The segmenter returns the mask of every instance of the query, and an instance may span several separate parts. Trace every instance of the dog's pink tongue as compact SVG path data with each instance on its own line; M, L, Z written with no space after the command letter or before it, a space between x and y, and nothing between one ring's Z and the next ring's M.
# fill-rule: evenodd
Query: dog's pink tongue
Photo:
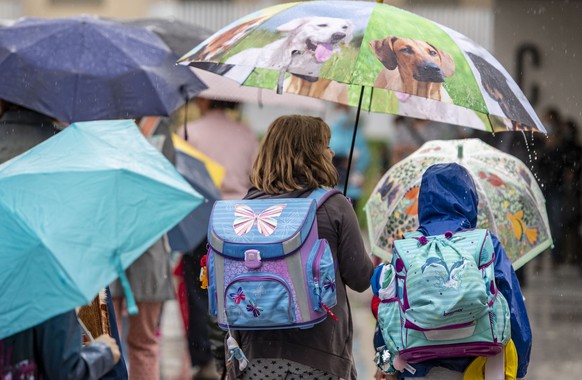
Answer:
M316 49L315 50L315 57L318 62L319 63L323 62L329 59L333 53L333 45L330 43L320 43L322 44L318 44Z

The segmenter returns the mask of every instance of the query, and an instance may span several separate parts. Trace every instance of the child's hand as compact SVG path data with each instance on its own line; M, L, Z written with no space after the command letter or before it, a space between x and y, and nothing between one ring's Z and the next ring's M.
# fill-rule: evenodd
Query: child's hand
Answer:
M105 344L110 348L113 357L114 363L118 362L120 358L120 350L114 338L106 334L102 334L104 335L101 335L95 339L96 342L100 342Z
M386 374L381 371L378 369L375 374L374 379L377 380L391 380L396 379L396 374Z

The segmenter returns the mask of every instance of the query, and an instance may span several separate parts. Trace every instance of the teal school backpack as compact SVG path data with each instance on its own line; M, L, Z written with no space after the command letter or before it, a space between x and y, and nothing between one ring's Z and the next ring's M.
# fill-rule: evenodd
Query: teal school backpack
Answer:
M327 240L319 238L316 211L331 195L338 194L338 190L317 189L307 198L271 198L248 200L223 200L215 202L209 223L208 238L210 247L207 259L209 309L211 314L217 318L219 326L225 330L259 330L293 328L309 328L322 321L329 315L335 318L330 308L336 305L335 263Z
M435 236L425 236L418 232L405 234L405 238L394 242L392 263L386 265L382 273L379 293L381 300L378 310L378 320L392 364L395 360L406 363L414 363L437 358L476 356L495 356L510 339L510 315L507 302L497 288L494 275L494 248L489 232L482 228Z

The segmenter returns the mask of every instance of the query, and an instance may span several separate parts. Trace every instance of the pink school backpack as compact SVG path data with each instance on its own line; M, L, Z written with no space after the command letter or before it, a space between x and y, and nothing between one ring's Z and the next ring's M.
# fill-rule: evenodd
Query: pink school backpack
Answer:
M332 314L330 308L336 305L335 263L327 241L318 237L316 210L331 196L340 192L336 190L317 189L307 198L272 198L249 200L222 200L215 203L210 219L208 237L210 247L207 259L209 304L210 313L217 318L219 326L225 330L256 330L312 327Z

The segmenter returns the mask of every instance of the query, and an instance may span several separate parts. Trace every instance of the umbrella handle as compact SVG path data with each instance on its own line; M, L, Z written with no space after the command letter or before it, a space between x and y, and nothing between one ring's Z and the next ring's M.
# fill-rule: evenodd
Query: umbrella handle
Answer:
M187 97L185 102L184 109L184 140L188 142L187 120L188 122L188 100Z
M138 313L138 308L136 304L135 299L128 280L124 270L122 266L121 261L120 254L116 252L115 259L115 263L117 272L125 295L127 308L129 314L134 315Z

